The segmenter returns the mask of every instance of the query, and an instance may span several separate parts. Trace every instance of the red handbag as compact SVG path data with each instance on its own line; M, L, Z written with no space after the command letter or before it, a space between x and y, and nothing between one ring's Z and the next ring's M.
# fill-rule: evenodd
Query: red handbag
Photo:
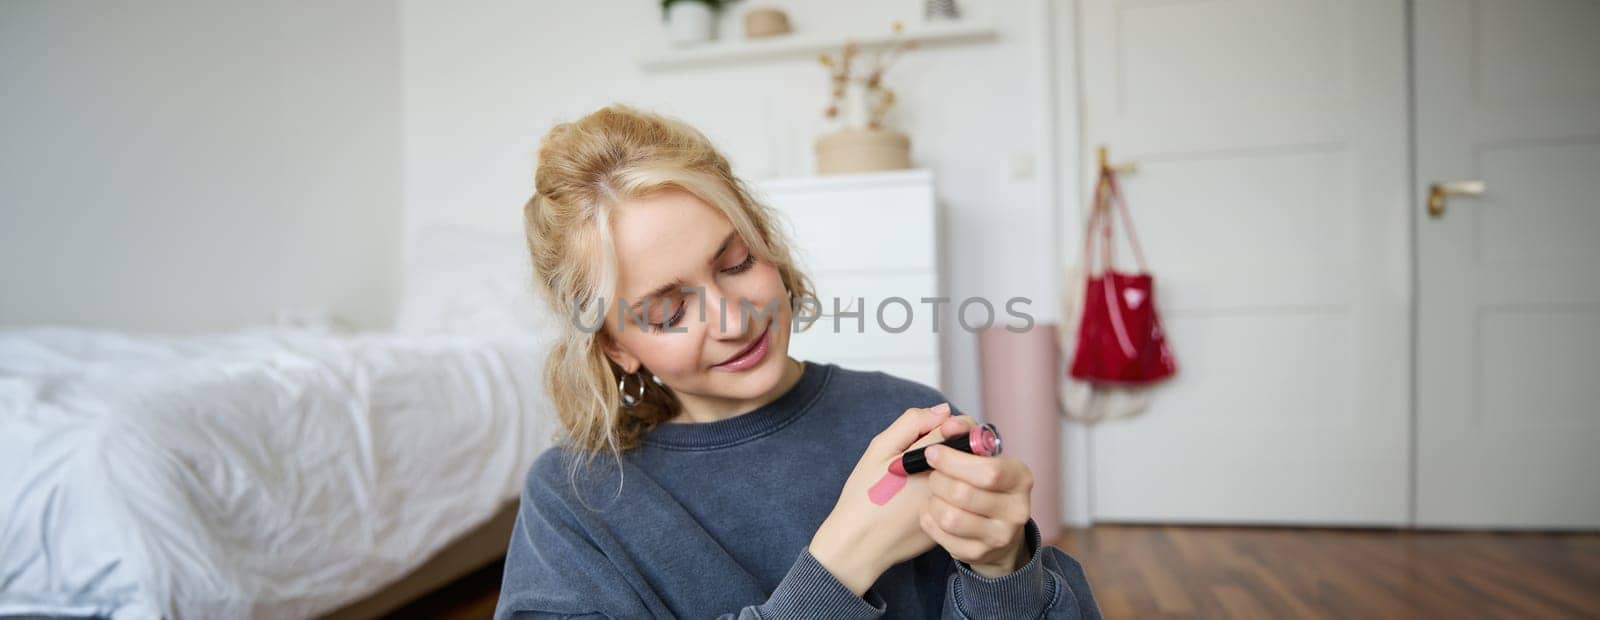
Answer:
M1086 381L1131 384L1153 383L1174 374L1176 366L1157 315L1153 295L1153 278L1149 273L1113 171L1103 164L1095 191L1094 206L1086 226L1083 261L1086 280L1082 319L1078 329L1077 348L1069 371L1072 376ZM1136 273L1121 273L1113 268L1113 204L1120 214L1139 268ZM1104 271L1096 275L1091 252L1097 231L1101 239L1099 251Z

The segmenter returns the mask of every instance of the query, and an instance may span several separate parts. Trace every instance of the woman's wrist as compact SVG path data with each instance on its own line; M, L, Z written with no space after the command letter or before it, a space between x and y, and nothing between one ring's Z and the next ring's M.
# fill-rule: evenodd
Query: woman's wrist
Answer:
M1028 563L1032 558L1027 537L1026 525L1015 543L1015 547L1007 556L1007 561L985 564L971 563L967 564L974 572L985 577L998 578L1012 574Z
M873 553L869 546L836 534L826 520L813 537L808 548L811 555L843 585L858 596L862 596L888 567L880 565L881 554Z

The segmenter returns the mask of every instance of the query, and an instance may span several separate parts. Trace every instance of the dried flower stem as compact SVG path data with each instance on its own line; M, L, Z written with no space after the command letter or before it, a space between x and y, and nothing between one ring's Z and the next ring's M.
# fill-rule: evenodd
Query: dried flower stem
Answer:
M884 116L895 101L894 92L883 87L883 76L906 51L913 49L917 46L915 39L902 39L903 25L895 21L893 28L895 35L894 42L886 49L877 51L872 57L870 70L862 77L855 77L853 69L861 48L855 40L847 40L837 61L828 53L823 53L819 58L820 62L829 69L829 75L831 94L829 103L824 112L825 118L834 119L840 115L840 102L845 96L846 88L851 81L861 81L866 89L865 95L869 103L868 127L875 129L881 128Z

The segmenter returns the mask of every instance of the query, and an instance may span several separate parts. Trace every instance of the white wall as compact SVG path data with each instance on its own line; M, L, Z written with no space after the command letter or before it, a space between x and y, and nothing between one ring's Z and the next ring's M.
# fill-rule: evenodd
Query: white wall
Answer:
M210 4L11 0L0 7L0 326L45 323L163 331L223 329L269 321L279 309L327 310L358 328L386 328L397 310L403 251L417 227L440 223L518 235L538 140L549 126L618 100L681 116L707 132L751 179L809 174L812 138L824 129L825 70L809 58L647 74L635 64L635 55L662 38L657 2L638 0L571 2L486 1L466 7L435 2L359 0L321 6L241 2ZM914 164L935 171L944 225L946 292L954 298L1031 296L1038 320L1055 320L1057 244L1077 242L1078 161L1073 2L1050 0L963 0L967 16L997 24L997 40L914 50L887 77L901 97L889 123L912 134ZM779 0L798 31L887 31L892 20L919 22L921 0ZM944 334L946 393L962 408L980 407L975 337L958 330ZM724 17L724 32L734 32L745 2ZM1068 427L1069 453L1081 453L1081 437ZM1015 174L1018 161L1032 164L1033 174Z
M325 4L11 1L0 3L0 219L0 325L49 323L154 331L222 329L270 321L277 309L325 309L360 328L387 326L398 295L401 231L398 15L392 4L375 0Z
M360 328L387 327L398 303L402 251L416 227L438 222L517 235L538 139L549 126L618 100L681 116L708 132L750 179L802 175L812 171L811 139L825 129L826 73L812 58L645 73L635 56L662 38L658 4L628 0L562 3L503 0L461 6L410 1L395 5L374 0L330 5L212 4L19 1L0 4L0 127L7 139L0 142L0 325L49 323L167 331L226 328L269 321L278 309L326 310ZM997 40L915 49L887 77L901 97L889 123L912 134L914 164L935 171L945 228L945 289L953 298L1031 296L1039 320L1055 318L1055 244L1061 224L1050 203L1055 171L1075 172L1076 148L1051 154L1055 115L1049 104L1048 0L960 2L967 16L999 25ZM798 31L886 31L893 20L920 21L920 0L782 2ZM975 338L958 330L945 335L946 390L959 405L975 409L979 402ZM736 31L741 3L724 18L724 32ZM1071 199L1076 181L1063 175L1060 196ZM1033 174L1016 175L1018 162L1032 164Z
M554 122L576 118L610 102L621 101L682 117L706 132L733 161L736 173L752 178L808 174L812 170L810 140L822 130L827 93L826 72L813 57L646 73L635 62L636 55L662 38L658 3L624 0L564 3L508 1L476 3L470 12L444 3L407 1L402 8L406 207L413 227L442 223L518 235L523 202L530 196L537 141ZM1042 0L996 0L960 2L970 17L997 22L1001 35L992 42L924 48L910 52L885 78L901 97L889 123L911 134L914 164L934 170L945 224L945 289L953 298L1029 296L1037 301L1031 310L1041 320L1055 319L1055 240L1058 226L1046 187L1052 169L1075 170L1075 148L1055 162L1046 153L1054 134L1047 99L1049 9ZM770 2L786 8L797 31L888 31L893 20L921 21L921 0ZM961 407L976 410L980 402L975 336L958 330L944 335L946 394ZM1033 159L1036 174L1015 179L1012 163L1018 158ZM742 2L725 16L723 32L735 27Z

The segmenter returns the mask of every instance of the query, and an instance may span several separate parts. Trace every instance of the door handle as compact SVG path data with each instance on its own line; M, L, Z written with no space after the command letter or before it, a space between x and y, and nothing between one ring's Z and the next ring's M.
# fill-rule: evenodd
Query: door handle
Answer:
M1439 182L1431 185L1427 205L1428 214L1435 219L1444 216L1446 206L1446 199L1450 196L1481 196L1485 191L1486 187L1484 181L1478 180Z

